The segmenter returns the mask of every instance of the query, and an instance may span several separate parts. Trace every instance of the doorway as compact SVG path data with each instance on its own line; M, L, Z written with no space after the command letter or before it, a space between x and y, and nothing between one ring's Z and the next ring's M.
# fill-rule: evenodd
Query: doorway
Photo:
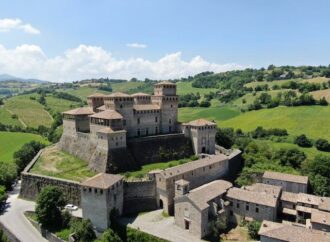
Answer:
M163 208L163 202L160 198L159 202L159 206L162 210Z
M202 153L206 153L206 148L204 147L202 147Z
M190 221L186 220L184 220L185 224L185 230L189 230L190 226Z

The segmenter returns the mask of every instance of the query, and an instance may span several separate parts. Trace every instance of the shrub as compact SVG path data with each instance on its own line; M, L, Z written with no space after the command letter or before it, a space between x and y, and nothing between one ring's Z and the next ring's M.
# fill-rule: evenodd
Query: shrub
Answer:
M0 186L0 211L1 211L3 206L5 203L7 199L7 197L6 190L4 186Z
M71 221L70 228L71 226L70 232L75 234L75 235L78 240L78 241L85 242L91 242L95 240L96 238L95 232L94 232L92 223L91 222L88 218L88 220L81 220L75 219Z
M259 221L253 221L248 224L248 232L251 238L254 239L259 240L259 237L258 232L260 228L261 224Z
M166 241L157 237L150 235L139 230L134 229L129 227L127 227L127 242L162 242L166 242Z
M216 135L215 140L218 145L222 146L227 149L232 147L231 146L234 144L234 130L231 128L219 128L217 131Z
M56 228L61 226L62 224L62 218L61 209L64 205L65 203L62 192L56 187L51 186L47 186L40 192L37 198L36 205L36 211L37 221L42 224L45 228Z
M15 152L14 155L15 162L17 166L18 172L21 172L36 155L39 151L41 149L45 147L45 145L39 142L35 141L31 141L31 142L24 144L21 149Z
M306 135L302 134L304 135L300 135L295 138L294 143L301 147L312 147L312 143L310 139L308 139Z
M275 156L276 158L280 160L282 166L283 165L290 166L294 168L296 168L300 167L301 163L306 159L306 157L305 153L296 148L287 149L281 148L280 150L276 151Z
M318 139L317 141L316 139L315 146L316 148L321 151L325 151L330 152L330 145L328 141L324 139Z
M0 162L0 186L3 186L7 189L5 190L10 190L13 184L17 177L16 165L10 163Z
M100 240L97 241L99 242L122 242L121 238L111 229L108 229L104 231Z

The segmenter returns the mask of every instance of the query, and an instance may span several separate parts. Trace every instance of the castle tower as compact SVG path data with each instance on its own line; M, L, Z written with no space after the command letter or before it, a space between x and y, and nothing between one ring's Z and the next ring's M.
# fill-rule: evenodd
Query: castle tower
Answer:
M106 109L114 110L120 113L123 117L123 129L127 130L127 135L130 137L134 136L134 116L133 112L134 98L131 96L127 94L119 92L117 92L106 96L104 99Z
M154 90L154 94L152 97L152 103L160 106L161 112L160 128L162 133L171 133L177 131L177 127L178 105L179 99L176 93L176 84L171 82L165 81L155 84Z
M175 182L175 197L182 196L188 193L190 188L190 182L183 179L181 179Z
M97 108L103 106L104 104L104 98L106 95L99 93L95 93L87 97L87 102L89 107L93 109L93 111L96 111Z
M90 219L93 224L98 232L102 232L110 227L110 214L113 209L116 209L121 216L123 209L123 176L103 173L100 173L95 176L81 183L81 200L82 214L84 219Z
M215 154L215 145L216 127L216 123L203 119L198 119L182 125L183 127L183 132L185 136L191 139L193 144L194 151L196 155L201 154Z

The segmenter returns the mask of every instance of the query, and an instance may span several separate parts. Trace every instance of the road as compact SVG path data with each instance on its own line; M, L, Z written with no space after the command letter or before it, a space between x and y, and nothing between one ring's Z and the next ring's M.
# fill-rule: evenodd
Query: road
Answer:
M15 234L17 238L23 242L47 242L47 240L41 236L41 235L31 224L23 214L26 211L34 211L35 203L30 201L23 200L18 198L20 187L20 182L15 187L13 191L9 195L7 202L7 206L4 212L0 216L0 220L11 232Z

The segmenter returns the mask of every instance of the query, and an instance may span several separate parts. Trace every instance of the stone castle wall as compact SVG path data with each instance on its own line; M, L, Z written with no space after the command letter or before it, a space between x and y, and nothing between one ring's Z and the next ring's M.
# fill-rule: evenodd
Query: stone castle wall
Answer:
M35 200L40 191L45 187L49 185L58 187L62 191L67 202L80 206L80 185L78 182L46 176L35 174L29 172L30 170L38 159L43 151L42 149L24 170L21 174L21 184L20 197L31 200Z
M191 140L185 137L181 132L180 134L172 134L153 136L146 137L140 138L129 139L127 144L128 148L131 153L133 157L139 165L143 165L153 163L166 161L178 159L186 158L194 154L192 147Z
M124 181L124 214L132 214L144 211L148 211L157 209L156 192L156 184L154 180L149 180L145 181Z

